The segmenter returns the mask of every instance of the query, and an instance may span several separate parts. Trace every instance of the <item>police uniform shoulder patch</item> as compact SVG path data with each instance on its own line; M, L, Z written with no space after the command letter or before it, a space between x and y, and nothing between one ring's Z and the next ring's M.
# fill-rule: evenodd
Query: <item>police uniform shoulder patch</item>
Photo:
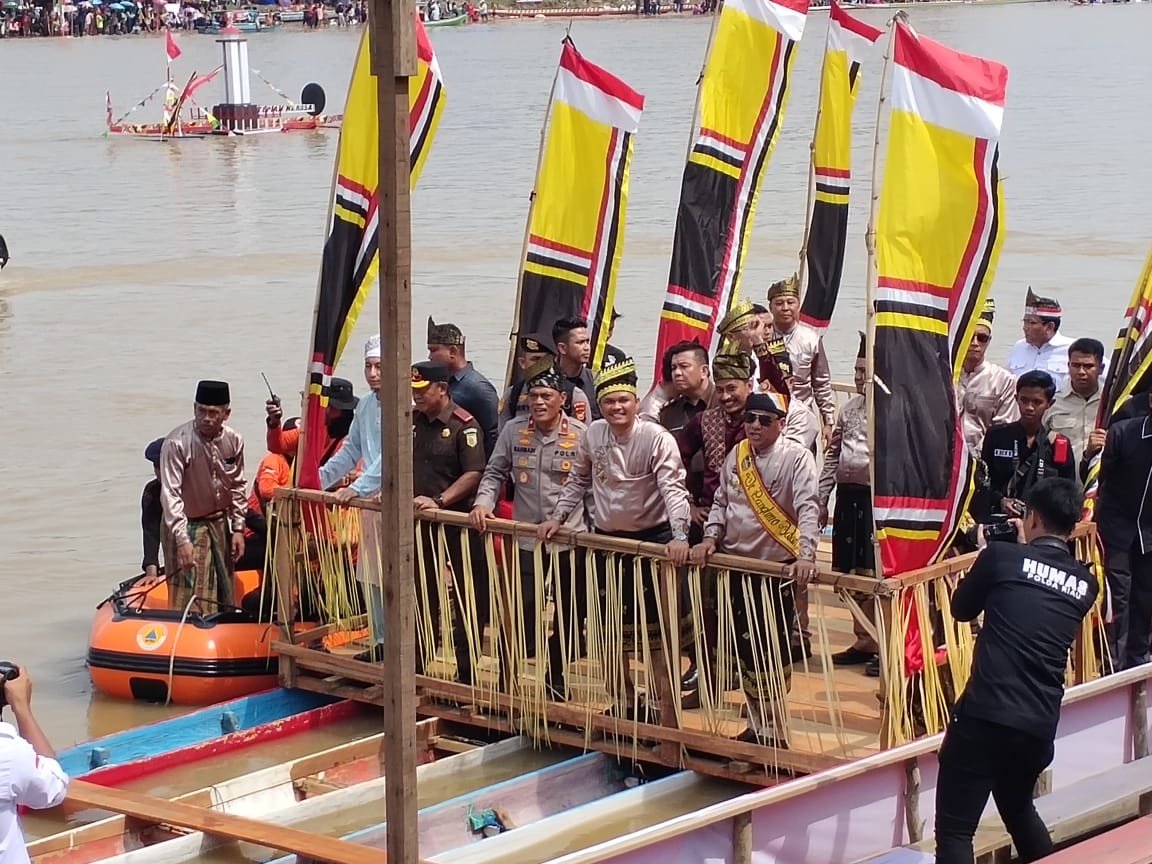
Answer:
M586 422L588 411L587 412L588 402L578 402L573 405L572 417L573 416L582 422Z
M470 448L474 448L477 446L479 439L479 434L477 429L473 428L467 428L462 431L466 446Z
M467 422L474 419L472 414L456 404L453 411L452 416L457 419L463 422Z

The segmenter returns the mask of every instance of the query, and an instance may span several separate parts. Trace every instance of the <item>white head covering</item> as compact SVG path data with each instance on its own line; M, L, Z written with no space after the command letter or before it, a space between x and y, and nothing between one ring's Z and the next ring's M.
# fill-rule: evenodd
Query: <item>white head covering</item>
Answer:
M364 352L365 359L379 359L381 356L381 342L379 334L375 334L366 341Z

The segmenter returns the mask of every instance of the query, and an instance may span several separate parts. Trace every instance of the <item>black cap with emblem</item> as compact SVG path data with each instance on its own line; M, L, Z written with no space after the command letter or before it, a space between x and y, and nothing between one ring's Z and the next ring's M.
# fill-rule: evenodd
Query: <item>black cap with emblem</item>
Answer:
M451 375L450 369L446 365L430 361L422 361L412 365L411 372L411 385L413 389L423 389L434 383L448 383Z

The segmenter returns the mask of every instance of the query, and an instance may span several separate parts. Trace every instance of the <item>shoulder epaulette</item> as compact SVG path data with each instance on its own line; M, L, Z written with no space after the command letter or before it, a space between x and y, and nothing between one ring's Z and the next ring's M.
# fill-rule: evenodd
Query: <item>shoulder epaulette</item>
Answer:
M472 414L458 405L454 407L452 416L464 422L472 421L474 419Z

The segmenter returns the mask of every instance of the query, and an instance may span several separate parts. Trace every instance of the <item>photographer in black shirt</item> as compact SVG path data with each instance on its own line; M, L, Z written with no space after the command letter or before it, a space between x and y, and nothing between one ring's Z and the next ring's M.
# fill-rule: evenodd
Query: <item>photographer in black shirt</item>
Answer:
M958 621L972 621L983 612L984 622L977 641L971 677L955 709L939 755L935 831L937 864L973 864L973 837L990 793L1024 863L1052 853L1051 839L1031 800L1036 780L1052 760L1068 654L1083 619L1095 602L1099 586L1090 571L1072 556L1068 540L1081 514L1082 494L1075 482L1055 477L1038 481L1027 494L1023 519L1017 523L1019 543L989 542L952 595L951 612Z

